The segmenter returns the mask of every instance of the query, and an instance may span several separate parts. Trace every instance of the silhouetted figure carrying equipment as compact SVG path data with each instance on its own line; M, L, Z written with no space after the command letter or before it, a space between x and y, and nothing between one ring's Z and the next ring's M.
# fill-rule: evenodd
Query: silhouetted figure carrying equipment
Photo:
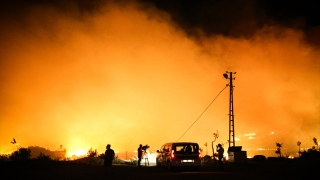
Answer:
M141 160L145 152L145 155L147 155L146 153L148 148L150 147L148 145L142 146L142 144L140 144L138 150L137 148L138 156L138 167L141 167ZM145 167L148 162L148 167L149 165L148 156L145 156Z
M114 150L110 148L111 146L109 143L106 147L104 162L104 166L108 167L107 168L107 173L110 174L110 170L112 165L112 161L113 161L115 155Z
M149 164L147 150L150 146L147 145L147 143L144 147L143 145L142 148L144 156L145 162L145 166L148 164L149 167Z
M222 161L223 159L224 149L221 144L218 144L217 147L218 157L219 161L220 169L223 169L223 165Z

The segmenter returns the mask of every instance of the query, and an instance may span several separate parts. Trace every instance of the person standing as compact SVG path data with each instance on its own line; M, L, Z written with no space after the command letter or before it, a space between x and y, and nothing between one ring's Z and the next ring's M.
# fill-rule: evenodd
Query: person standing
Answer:
M222 158L223 160L224 149L221 144L218 144L218 148L217 149L218 153L218 157L219 161L220 169L223 169Z
M142 144L140 144L138 150L137 148L138 154L138 167L141 167L141 161L143 152L142 148Z
M104 166L107 167L107 173L110 174L112 163L112 162L114 158L115 154L113 149L111 149L111 145L109 143L106 147L104 162Z

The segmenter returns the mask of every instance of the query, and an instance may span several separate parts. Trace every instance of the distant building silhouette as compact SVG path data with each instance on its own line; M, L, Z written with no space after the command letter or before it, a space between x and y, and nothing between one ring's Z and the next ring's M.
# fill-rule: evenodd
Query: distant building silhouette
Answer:
M53 155L52 159L65 159L66 157L66 150L65 148L64 150L62 145L60 145L60 148L56 149L58 150L52 151L52 157Z
M57 160L61 160L66 158L66 149L64 149L63 150L62 145L60 145L60 148L56 149L58 150L52 151L50 150L42 147L36 146L31 146L27 147L31 150L31 157L34 158L38 157L40 154L41 153L47 156L50 156L51 159Z

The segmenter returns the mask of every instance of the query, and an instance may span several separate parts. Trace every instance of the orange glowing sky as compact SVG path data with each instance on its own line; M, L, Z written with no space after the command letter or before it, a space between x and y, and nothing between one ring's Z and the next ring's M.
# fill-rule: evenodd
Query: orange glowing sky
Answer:
M196 41L188 36L171 21L169 14L153 8L143 9L136 2L122 4L108 3L97 13L81 15L78 10L67 12L44 5L34 5L26 8L22 20L2 19L5 25L0 27L0 64L0 154L13 152L15 148L10 142L14 137L21 146L39 146L55 150L61 145L71 151L94 148L102 153L109 142L116 151L135 151L139 144L149 144L152 150L158 149L163 143L177 140L190 126L228 82L222 75L226 71L236 71L234 101L236 137L241 138L235 145L241 145L245 148L267 145L274 149L276 141L284 143L284 147L296 147L296 142L301 141L307 148L312 146L312 137L320 137L320 82L319 49L308 45L304 40L304 32L295 29L276 26L265 26L249 38L232 38L220 35L201 37ZM228 138L228 115L229 89L225 89L204 114L179 141L197 141L201 146L213 140L213 133L219 130L220 137L216 142L225 142ZM242 141L247 133L254 133L262 135L255 141ZM279 135L270 140L261 138L273 131Z

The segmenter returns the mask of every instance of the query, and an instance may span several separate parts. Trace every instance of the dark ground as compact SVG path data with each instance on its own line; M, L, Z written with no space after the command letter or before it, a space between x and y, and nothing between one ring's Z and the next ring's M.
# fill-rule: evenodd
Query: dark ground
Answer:
M312 177L318 177L320 172L320 162L298 162L294 161L278 162L248 162L244 164L224 163L224 170L219 170L219 167L217 163L203 164L199 170L187 169L178 169L172 172L169 171L163 167L158 168L154 166L144 167L138 167L131 165L113 165L111 174L109 176L106 172L106 168L102 166L77 163L71 161L63 162L53 161L51 162L27 162L23 163L17 162L0 162L0 179L44 179L48 180L73 179L125 179L129 179L133 180L137 179L141 180L148 179L159 179L163 180L174 179L193 180L204 179L262 179L308 179Z

